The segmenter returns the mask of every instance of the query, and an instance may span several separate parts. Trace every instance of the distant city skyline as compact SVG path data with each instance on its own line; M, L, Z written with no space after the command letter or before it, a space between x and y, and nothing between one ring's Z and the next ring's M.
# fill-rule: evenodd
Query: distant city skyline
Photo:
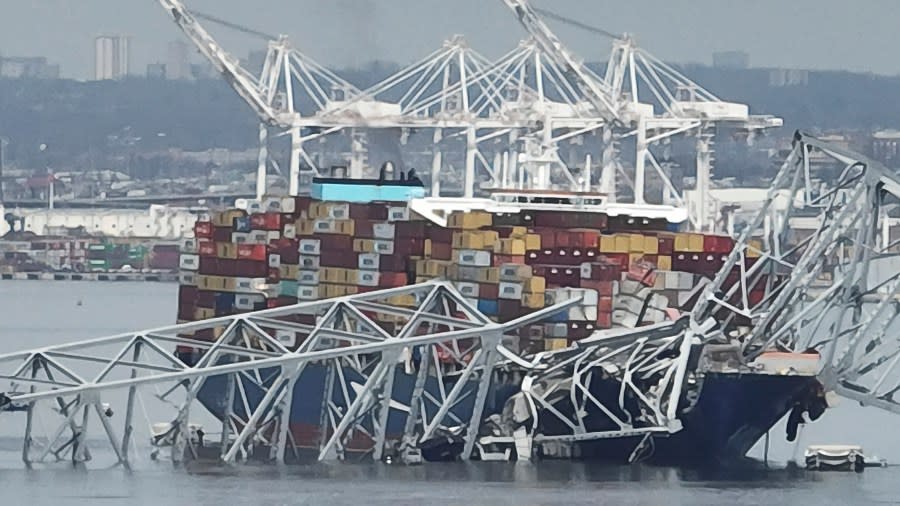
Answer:
M637 0L633 2L604 3L579 0L533 0L534 5L614 31L634 33L639 44L665 61L712 64L714 52L737 51L748 52L751 66L861 71L892 75L900 73L900 61L886 57L892 47L900 47L900 33L894 27L900 5L891 0L869 0L857 3L828 0L759 0L752 2ZM353 67L377 60L406 64L426 55L455 33L464 34L472 47L492 59L514 47L526 34L500 0L337 0L325 3L317 0L266 0L259 2L232 0L186 0L187 7L270 33L287 33L298 48L330 67ZM169 44L182 35L155 1L124 4L110 0L35 0L4 5L4 16L0 17L0 56L42 56L61 67L61 76L86 80L94 77L94 38L105 33L122 33L131 36L130 73L143 75L148 64L183 59ZM581 57L588 61L606 60L609 45L607 40L549 20L550 27ZM264 41L204 22L228 51L240 58L266 47ZM191 45L188 58L197 63L201 60ZM39 25L41 37L33 35Z

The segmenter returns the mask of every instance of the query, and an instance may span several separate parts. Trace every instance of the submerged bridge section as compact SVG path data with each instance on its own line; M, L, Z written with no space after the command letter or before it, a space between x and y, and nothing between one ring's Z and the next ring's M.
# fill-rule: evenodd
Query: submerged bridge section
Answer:
M679 422L667 416L667 406L678 404L687 358L679 354L687 318L590 340L554 353L523 357L516 353L520 329L581 302L577 297L504 324L494 323L472 306L447 282L434 282L84 341L0 356L0 379L10 385L0 400L0 424L24 422L23 461L29 466L38 462L88 461L100 434L112 449L119 464L130 466L136 438L150 437L156 445L170 447L173 461L196 458L205 450L192 421L207 383L226 384L203 407L221 409L213 456L227 463L253 459L293 462L303 451L320 460L343 459L354 453L381 459L386 449L413 450L437 434L455 433L462 440L461 458L470 458L483 431L485 403L498 384L520 385L516 407L530 442L583 440L679 431ZM640 421L622 417L623 406L600 402L589 393L589 386L599 364L613 364L625 391L638 398L645 415ZM300 441L291 423L292 404L307 395L322 397L318 435L313 447ZM583 420L589 409L599 409L616 421L614 429L590 433ZM313 367L327 369L323 393L294 388ZM167 406L168 419L144 432L145 401ZM565 434L542 436L536 429L549 417L570 428ZM574 413L560 413L552 405L564 394L577 408ZM394 383L402 375L414 378L414 388L405 394ZM402 416L402 434L388 434L389 417ZM212 341L196 341L194 334L205 331L218 336ZM651 373L660 379L653 384L635 379ZM381 324L388 316L398 323L389 331ZM195 349L196 362L186 358Z

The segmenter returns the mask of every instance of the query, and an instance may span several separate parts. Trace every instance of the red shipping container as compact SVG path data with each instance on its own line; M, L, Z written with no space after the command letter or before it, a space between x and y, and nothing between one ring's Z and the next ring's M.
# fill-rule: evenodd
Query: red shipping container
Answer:
M238 244L237 249L237 255L238 259L243 260L268 261L268 251L266 245L254 244Z
M404 272L381 272L379 276L379 287L385 288L394 287L400 287L408 284L408 275Z
M192 303L191 305L179 305L178 307L177 318L180 320L185 320L192 321L194 318L195 307Z
M610 296L600 296L598 300L598 313L611 313L613 310L613 298Z
M612 312L603 312L598 314L598 318L596 323L598 328L604 329L608 329L612 328Z
M629 258L629 254L625 253L605 253L596 257L596 261L605 263L613 265L617 265L623 269L628 267L630 262Z
M541 263L541 251L537 250L531 250L526 251L525 260L526 265L537 265Z
M674 237L670 236L658 236L658 249L659 255L672 255L674 252Z
M250 215L250 225L251 229L256 230L266 230L266 217L264 213L254 213Z
M492 266L498 267L504 264L526 264L526 257L523 255L504 255L494 254L492 258Z
M374 239L374 222L366 219L354 219L354 234L353 238L364 239Z
M424 239L426 234L426 223L422 221L401 221L395 223L395 236L398 238L411 238Z
M216 242L231 242L233 229L230 227L214 227L213 232L212 239Z
M570 232L570 242L572 247L583 248L597 248L600 234L595 230L575 229Z
M198 246L198 252L200 256L216 256L216 244L211 241L199 241Z
M178 302L179 306L186 305L192 305L196 302L198 293L198 288L194 286L180 285L178 292Z
M199 257L198 273L202 275L217 275L219 270L219 264L222 260L215 257L203 256Z
M348 269L357 269L359 262L359 254L355 252L351 250L341 250L329 251L328 254L323 254L320 258L320 267L334 267Z
M271 231L278 231L282 230L282 225L285 221L281 213L272 212L264 213L264 229Z
M484 284L479 284L479 290L478 299L497 300L499 297L499 285L495 284L486 284L482 283Z
M194 226L194 232L196 237L201 238L212 238L213 234L213 226L211 222L201 221L197 221Z
M394 240L394 255L413 256L420 256L424 255L424 236L417 238L407 238Z
M293 197L294 203L294 211L292 214L292 218L298 218L305 213L309 211L308 210L312 201L311 197L307 196L297 196Z
M536 228L533 233L539 234L542 248L553 248L557 246L556 241L556 230L552 229L542 228Z
M269 283L278 283L280 280L280 272L279 268L275 267L268 267L267 272L266 281Z
M431 249L431 258L438 260L443 260L448 261L452 260L452 247L450 243L432 242Z
M605 297L612 297L614 293L613 287L614 285L614 281L598 280L592 280L582 279L580 283L581 288L597 290L598 296Z
M323 253L327 251L353 251L353 236L328 234L314 234L314 238L320 240L320 249Z
M233 260L233 272L228 274L222 274L238 277L244 277L257 278L268 277L269 269L267 261L243 260Z
M216 306L216 292L212 291L204 290L198 290L196 299L196 303L197 307L214 309Z
M557 231L554 235L554 241L555 247L560 248L566 248L574 246L573 242L573 238L569 231L563 230Z
M395 255L379 255L379 271L386 272L406 272L409 266L406 257Z
M719 253L730 253L734 246L734 242L731 238L726 236L704 235L703 239L704 245L704 252Z
M453 229L435 226L427 227L426 233L426 237L430 239L435 243L435 242L451 244L454 231Z

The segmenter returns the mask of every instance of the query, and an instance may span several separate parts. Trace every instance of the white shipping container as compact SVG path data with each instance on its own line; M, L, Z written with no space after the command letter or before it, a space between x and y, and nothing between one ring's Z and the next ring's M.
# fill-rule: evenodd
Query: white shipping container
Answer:
M514 282L521 281L533 276L533 271L532 267L528 265L512 264L504 264L500 266L500 280Z
M282 212L281 209L281 199L277 197L268 197L263 199L262 203L262 207L265 212L273 212L278 213Z
M234 244L241 244L250 243L250 234L242 232L233 232L231 235L231 242Z
M299 270L298 273L298 283L302 285L318 285L320 276L318 271L312 270Z
M321 250L321 244L320 240L316 239L302 239L299 241L299 245L298 249L301 254L306 255L319 255Z
M350 211L349 208L349 204L345 203L329 203L328 206L328 217L335 219L348 219Z
M187 254L181 253L179 261L179 269L185 270L196 271L199 267L199 256L195 254Z
M291 214L295 213L296 209L296 200L292 197L282 197L280 206L282 210L279 212Z
M401 221L409 221L410 217L410 212L409 207L401 206L388 207L388 221L392 222Z
M266 283L265 278L254 278L236 277L234 280L236 292L257 292L263 289Z
M587 321L596 322L598 311L596 304L595 306L576 306L572 307L567 310L567 319L570 321Z
M196 279L197 274L195 272L187 271L183 271L179 273L179 284L189 286L197 286L197 277Z
M272 268L276 268L280 267L281 263L281 258L280 254L274 253L270 253L268 256L268 266Z
M288 239L292 239L296 238L296 225L292 223L284 224L282 236Z
M376 239L385 239L390 240L394 239L395 235L395 226L390 223L377 223L373 225L373 234Z
M509 282L501 282L498 287L499 293L498 297L502 299L518 300L522 298L523 288L522 284Z
M394 242L391 240L375 240L374 244L376 251L380 254L387 254L389 255L394 253Z
M299 260L299 265L301 269L308 270L315 270L317 271L320 267L320 260L319 256L300 255Z
M192 237L183 239L180 245L180 251L183 253L198 253L198 240Z
M360 253L358 259L358 268L365 270L378 270L380 263L380 255L376 253Z
M277 240L281 239L282 236L280 231L267 231L266 234L266 239L264 243L262 244L267 244L273 241L277 241Z
M380 278L379 272L375 271L369 271L361 270L357 271L357 275L356 284L360 286L364 286L373 287L378 285Z
M280 330L276 330L275 336L277 341L285 347L292 350L296 345L297 338L295 332L286 331Z
M239 294L235 296L234 308L242 310L253 310L260 304L265 303L265 296L260 294Z
M567 337L568 333L568 325L565 323L546 323L543 327L544 333L543 337L556 338L563 338Z
M318 286L302 286L302 285L298 287L297 299L302 300L318 300Z
M331 219L318 219L313 222L313 231L321 233L332 233L337 232L337 226L336 222Z
M677 271L667 271L665 274L665 289L678 290L691 290L694 286L694 276L692 273Z
M464 300L473 308L477 308L478 304L478 298L464 297Z
M265 231L258 230L256 231L252 231L248 233L248 244L268 244L268 233Z
M475 250L460 250L458 256L459 260L458 261L459 265L466 266L470 266L487 267L491 266L491 253L487 251Z
M479 293L479 286L477 283L467 282L453 282L458 291L465 297L472 297L477 298Z

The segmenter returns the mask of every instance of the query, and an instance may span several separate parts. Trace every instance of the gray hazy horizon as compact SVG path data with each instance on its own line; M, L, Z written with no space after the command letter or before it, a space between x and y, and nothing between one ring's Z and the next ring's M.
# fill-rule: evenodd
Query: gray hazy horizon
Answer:
M640 45L666 61L710 63L714 51L741 50L749 52L752 66L845 70L893 75L900 73L900 60L891 56L900 45L900 33L896 28L900 4L893 0L866 0L860 3L835 0L676 0L601 1L597 0L532 0L535 5L619 33L634 33ZM502 0L185 0L187 7L270 33L289 34L295 46L325 65L336 67L354 67L376 60L407 64L428 54L453 34L464 34L472 47L492 59L511 49L526 35ZM132 36L132 74L143 75L146 64L165 60L167 42L184 37L155 0L0 0L0 56L45 56L60 65L63 77L88 79L93 73L93 38L100 33L120 33ZM589 61L606 60L609 46L608 40L550 20L550 27L582 58ZM252 50L265 48L265 42L204 22L224 47L240 58Z

